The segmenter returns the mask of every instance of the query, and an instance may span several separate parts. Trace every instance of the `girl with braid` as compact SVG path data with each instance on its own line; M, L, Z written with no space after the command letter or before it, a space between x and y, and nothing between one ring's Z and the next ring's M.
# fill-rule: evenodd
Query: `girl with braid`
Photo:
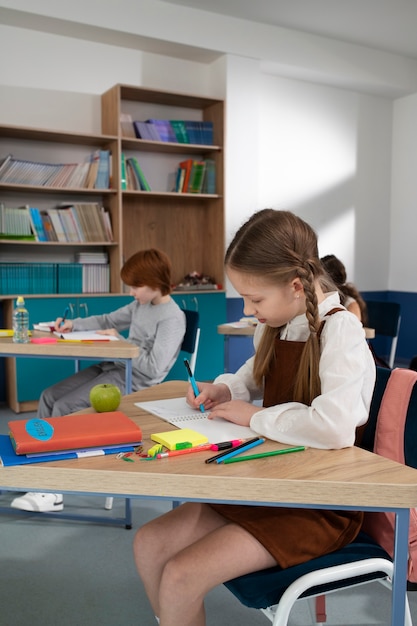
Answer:
M316 234L308 224L290 212L266 209L256 213L239 229L227 250L225 264L228 279L244 299L244 313L259 319L254 338L255 354L234 374L223 374L210 383L198 383L199 395L195 398L191 388L187 393L187 402L197 409L203 403L212 418L221 418L250 427L258 434L285 444L307 446L324 449L337 449L354 445L356 428L366 423L375 381L375 366L360 321L340 305L339 292L325 293L322 288L323 270L318 254ZM277 565L286 568L339 549L354 539L360 530L363 513L354 511L338 511L198 503L183 504L140 528L135 537L134 548L136 564L154 611L163 626L205 626L204 597L215 586L238 576ZM255 399L263 399L262 408L252 403Z

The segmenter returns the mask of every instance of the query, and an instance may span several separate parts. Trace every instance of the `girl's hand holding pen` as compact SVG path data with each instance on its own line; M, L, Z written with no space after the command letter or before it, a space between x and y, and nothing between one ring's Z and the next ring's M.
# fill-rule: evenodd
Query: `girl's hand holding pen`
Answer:
M186 394L186 402L193 408L198 409L201 403L204 405L205 410L210 411L213 407L222 402L225 402L230 399L230 390L225 384L217 384L215 385L210 383L198 382L197 385L200 392L198 396L195 396L192 386L190 384Z

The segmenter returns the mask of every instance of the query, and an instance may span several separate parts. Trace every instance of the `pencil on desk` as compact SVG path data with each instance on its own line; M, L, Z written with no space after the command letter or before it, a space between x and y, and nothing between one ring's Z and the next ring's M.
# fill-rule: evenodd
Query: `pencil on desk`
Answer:
M298 446L296 447L288 448L250 455L236 457L225 459L223 462L226 464L237 462L252 460L262 458L290 453L294 452L303 451L306 449L305 446Z

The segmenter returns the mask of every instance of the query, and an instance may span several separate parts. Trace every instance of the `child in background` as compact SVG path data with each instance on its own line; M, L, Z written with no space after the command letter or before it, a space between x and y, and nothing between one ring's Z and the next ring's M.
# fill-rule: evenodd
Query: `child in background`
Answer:
M324 293L321 286L324 271L318 256L316 235L310 226L290 212L267 209L254 214L237 232L226 253L226 272L232 284L244 299L244 314L257 317L258 323L254 336L255 354L234 374L222 374L212 383L198 383L199 394L196 398L190 388L187 394L187 402L196 408L202 403L210 412L210 418L221 417L232 422L250 427L258 434L283 443L329 449L354 445L356 427L366 423L375 380L375 366L360 322L341 306L338 292ZM205 624L204 597L214 587L237 576L278 565L285 568L341 548L355 538L361 526L363 513L354 511L335 511L218 504L186 503L141 527L135 536L134 551L137 568L160 626L201 626ZM263 397L262 409L252 403Z
M62 318L57 318L55 328L61 332L95 330L101 334L119 336L120 331L130 329L127 340L139 347L139 356L134 359L132 365L132 390L136 391L162 382L175 362L180 350L186 327L185 315L171 297L171 262L165 253L156 249L149 249L138 252L128 259L121 269L121 279L129 288L134 301L111 313L72 320L66 319L61 327ZM70 377L44 390L41 395L38 408L38 418L66 415L90 406L89 394L93 386L104 383L113 384L124 390L125 386L125 364L120 362L102 362L84 369ZM32 511L62 510L63 502L61 494L50 494L30 493L17 498L12 503L12 507Z
M341 302L346 309L358 317L365 327L367 324L367 313L366 304L358 290L353 283L348 283L346 271L344 264L334 255L327 255L321 258L322 265L334 283L341 295Z

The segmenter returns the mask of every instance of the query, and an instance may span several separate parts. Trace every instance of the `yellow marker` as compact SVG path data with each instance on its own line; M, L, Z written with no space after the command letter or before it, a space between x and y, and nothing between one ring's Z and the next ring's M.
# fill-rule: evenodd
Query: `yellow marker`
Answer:
M163 445L160 444L156 444L149 449L147 453L148 457L156 457L157 454L161 453L163 449Z

